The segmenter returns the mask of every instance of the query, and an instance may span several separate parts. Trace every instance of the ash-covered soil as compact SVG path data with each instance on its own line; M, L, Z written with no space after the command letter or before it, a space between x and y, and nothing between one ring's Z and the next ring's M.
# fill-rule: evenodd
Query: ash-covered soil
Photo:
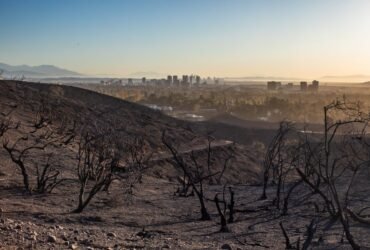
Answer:
M285 249L285 241L278 223L282 222L292 242L295 243L299 238L303 242L306 236L306 228L312 217L317 216L318 226L311 247L315 249L351 249L344 236L339 221L333 221L323 214L316 214L312 201L317 201L317 197L295 195L287 216L282 216L272 205L271 200L260 201L261 186L238 185L234 186L235 198L235 222L228 225L230 232L220 233L219 219L214 202L208 200L206 206L210 210L212 221L200 221L199 205L196 197L179 197L174 195L177 185L157 178L145 177L142 184L134 189L133 196L124 196L119 183L114 184L110 193L100 193L82 214L71 213L75 206L77 185L72 181L63 185L52 194L31 196L23 194L21 190L10 183L6 186L1 182L1 195L2 216L0 224L0 240L2 249L80 249ZM370 246L370 228L354 222L351 228L356 238L365 249ZM207 197L211 199L215 193L222 191L223 187L218 185L207 186Z
M222 169L223 159L232 153L233 160L225 172L221 184L213 184L205 183L206 206L211 215L211 220L201 221L199 201L196 196L180 197L175 193L179 186L178 178L182 173L167 161L171 158L161 141L162 131L166 130L170 139L181 145L180 154L188 158L191 151L204 163L208 149L203 137L190 129L189 123L171 118L141 106L89 91L71 87L9 81L0 81L0 104L9 107L17 107L11 116L23 124L30 124L35 114L31 107L45 98L54 105L54 112L61 117L78 118L85 121L95 121L104 126L114 125L131 137L147 136L150 146L156 153L148 169L144 173L141 183L135 183L132 194L127 192L127 184L124 179L115 180L108 191L98 193L82 213L72 213L77 205L79 187L76 171L77 161L76 157L77 149L75 144L61 146L49 149L54 155L53 162L65 180L49 194L28 194L23 190L21 173L4 150L0 147L0 249L285 249L286 243L280 225L284 226L292 245L299 241L303 243L307 237L306 230L312 218L316 218L317 228L310 247L316 249L350 249L339 220L332 221L327 213L318 211L324 210L324 205L317 194L313 194L308 187L303 185L296 189L289 203L288 214L283 216L274 204L273 199L275 190L274 186L268 187L268 200L260 200L262 189L262 165L264 146L258 143L247 146L243 145L235 145L221 137L217 137L213 145L213 167ZM235 194L235 222L228 224L229 232L220 232L220 219L214 201L215 194L223 192L224 187L232 187ZM370 206L370 193L369 176L364 173L352 190L358 190L351 203L356 211ZM359 244L365 249L370 247L370 227L351 220L351 231ZM11 141L25 133L28 127L22 125L18 130L9 132L6 136ZM30 154L30 167L42 161L37 153ZM31 184L35 183L35 169L30 168ZM29 136L26 143L31 143L38 138ZM365 219L370 213L368 209L361 214ZM290 183L281 192L287 192Z

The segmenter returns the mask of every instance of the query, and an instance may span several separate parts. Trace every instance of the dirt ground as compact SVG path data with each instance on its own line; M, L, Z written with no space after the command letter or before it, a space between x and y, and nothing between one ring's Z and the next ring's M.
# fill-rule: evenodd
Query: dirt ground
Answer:
M62 171L62 177L67 179L50 194L25 194L22 185L21 176L18 169L9 159L4 150L0 150L0 249L285 249L286 243L279 223L282 223L293 246L299 240L301 244L305 241L307 228L312 218L316 218L318 224L311 246L315 249L350 249L339 221L332 221L327 213L317 213L314 201L321 211L324 207L320 198L310 192L306 186L300 186L293 195L289 205L288 215L283 216L275 207L271 199L274 187L269 187L268 192L270 199L260 200L261 191L263 148L261 144L253 144L249 146L235 145L235 160L230 166L224 176L224 181L235 191L235 221L228 225L229 232L220 232L220 219L213 201L215 194L223 191L224 185L205 185L206 205L211 215L211 221L201 221L199 202L196 196L182 197L174 195L178 187L176 179L179 175L173 167L168 166L165 159L160 158L144 176L141 184L135 185L132 196L126 193L126 184L123 180L114 182L109 192L100 192L81 214L71 213L77 206L78 192L79 188L76 173L76 149L72 146L67 148L61 147L54 151L55 163ZM161 149L161 131L166 128L177 142L187 142L195 134L184 128L186 124L139 106L86 91L78 93L77 89L31 84L32 88L23 83L5 82L0 85L0 101L7 104L18 103L19 107L13 117L24 123L33 119L33 113L22 104L24 100L40 102L39 91L47 91L49 99L53 96L53 91L62 97L55 98L59 112L81 116L89 114L103 124L112 119L119 119L119 124L133 123L127 128L136 128L145 126L154 147ZM370 206L370 174L366 173L360 178L353 189L351 204L356 211ZM351 230L357 242L365 249L370 249L370 227L350 220ZM220 143L220 147L214 148L214 154L221 159L230 152L228 147L234 146L228 143ZM111 110L115 107L120 107L116 113L105 113L107 106ZM35 155L29 163L38 163L41 159ZM361 214L370 217L370 208ZM194 148L195 143L187 143L187 148ZM6 135L11 138L19 136L15 133ZM101 106L92 106L97 101L102 102ZM136 129L134 135L144 132ZM204 158L200 149L199 156Z
M70 213L76 207L77 187L74 181L67 182L53 193L48 195L26 195L9 180L0 182L0 195L2 212L0 226L0 249L285 249L285 241L278 223L282 222L293 244L299 239L304 242L306 228L313 216L317 216L319 223L312 245L313 249L350 249L341 229L340 223L331 221L328 217L321 214L315 215L315 210L311 202L317 200L317 196L294 197L288 215L282 216L271 204L271 200L260 201L261 186L239 185L233 187L236 197L236 208L235 222L228 225L230 232L220 233L219 219L214 202L208 200L207 205L213 219L209 221L200 221L200 210L196 196L180 197L174 195L177 184L151 177L144 177L143 183L135 188L133 196L124 195L120 183L114 183L110 193L101 192L81 214ZM370 228L353 222L351 228L357 240L365 249L370 248ZM206 186L208 199L212 199L215 193L222 191L223 187L218 185Z

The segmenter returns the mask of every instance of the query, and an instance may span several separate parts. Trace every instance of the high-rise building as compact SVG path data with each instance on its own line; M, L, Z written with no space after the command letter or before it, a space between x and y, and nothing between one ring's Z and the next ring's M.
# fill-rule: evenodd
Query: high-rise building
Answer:
M308 86L306 81L302 81L301 83L300 81L300 87L301 91L306 91L307 90L307 86Z
M319 81L315 80L313 80L312 83L312 88L314 91L318 91L319 87Z
M281 88L281 82L272 81L268 81L270 82L267 82L267 89L270 90L276 90Z
M189 81L189 76L187 75L183 75L182 78L182 83L181 81L182 85L188 85Z
M173 84L173 79L171 75L168 75L167 78L167 84L169 85Z
M146 82L146 78L144 76L142 79L142 84L145 84Z
M179 85L179 83L180 83L177 75L173 75L172 77L173 83L173 85Z
M200 75L199 77L197 74L196 79L196 84L199 85L201 81Z

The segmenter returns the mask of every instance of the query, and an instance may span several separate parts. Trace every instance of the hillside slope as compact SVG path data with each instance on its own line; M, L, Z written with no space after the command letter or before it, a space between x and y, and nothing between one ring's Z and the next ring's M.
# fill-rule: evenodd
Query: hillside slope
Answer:
M52 107L52 113L60 120L72 120L87 124L97 124L101 127L113 127L113 132L122 137L127 136L133 138L144 138L152 149L155 154L163 153L167 150L162 143L162 133L166 130L166 136L175 144L188 153L195 148L200 158L206 157L205 133L207 135L207 128L200 130L192 128L193 124L189 122L183 121L167 116L162 113L140 105L87 90L69 86L61 85L42 84L29 82L9 81L0 81L0 104L18 106L11 116L21 123L31 122L35 115L34 105L47 101ZM222 159L231 154L235 155L233 163L225 174L227 181L235 183L256 183L260 181L261 152L255 150L251 151L245 146L240 145L234 146L229 142L221 139L214 142L213 158L215 156L215 167L222 168ZM167 179L173 179L178 173L168 163L166 158L152 162L160 166L149 172L158 177L163 177ZM76 150L73 146L68 148L62 148L58 155L62 158L63 154L72 159ZM73 166L73 160L63 163L67 166ZM60 159L61 163L66 159ZM221 134L218 138L222 138Z
M289 200L289 212L283 216L275 203L276 185L268 185L267 190L268 199L261 200L262 185L258 185L261 179L261 169L264 147L260 142L251 146L239 145L223 139L224 132L237 138L238 132L243 133L243 120L229 120L236 125L219 122L219 139L212 140L210 172L207 163L207 146L204 135L208 127L175 119L145 107L82 89L65 86L9 81L0 81L0 119L12 109L11 117L16 128L6 133L0 140L0 249L218 249L286 249L286 243L281 230L283 223L288 236L293 241L308 238L306 231L312 217L317 221L317 228L311 245L313 249L349 249L349 245L344 239L339 220L333 220L325 211L325 204L307 185L299 185ZM27 163L32 187L36 187L36 172L46 161L62 174L63 181L49 193L42 193L32 188L32 195L24 188L20 171L3 146L18 140L20 148L44 138L36 134L30 126L41 119L38 107L44 103L50 105L54 121L46 126L53 132L64 122L76 121L82 130L96 126L124 140L144 137L155 154L138 176L123 166L107 170L115 175L108 190L101 188L81 214L74 212L80 199L81 185L93 186L96 176L95 172L88 176L88 182L79 181L78 158L80 137L67 144L57 142L46 149L42 148L28 155ZM184 175L179 167L172 166L171 155L162 144L162 130L166 130L167 141L179 146L178 153L183 160L190 164L196 159L190 171L194 175ZM353 191L356 211L363 207L369 207L368 173L366 173ZM229 231L220 231L220 216L216 196L223 200L225 215L231 216L226 210L226 205L233 204L235 219L228 224ZM369 228L351 221L351 229L355 238L366 250L369 246ZM200 205L198 193L200 189L204 191L203 202L212 220L200 220ZM195 178L192 192L181 195L181 184L187 179ZM231 159L221 179L218 175L225 159ZM285 182L281 193L287 193L293 183ZM215 179L204 179L202 185L197 181L205 175ZM110 151L112 144L110 140L104 147ZM100 159L98 154L86 161ZM51 161L45 158L50 152L53 157ZM248 132L242 138L248 142Z

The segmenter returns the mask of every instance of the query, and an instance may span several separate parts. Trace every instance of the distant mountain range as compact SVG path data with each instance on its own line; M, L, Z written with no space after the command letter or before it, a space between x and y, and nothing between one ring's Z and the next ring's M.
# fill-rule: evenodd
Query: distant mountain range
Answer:
M79 77L83 76L83 75L77 72L72 71L60 68L52 65L48 65L32 66L24 65L14 66L3 63L0 63L0 72L2 72L3 77L9 78L18 77L34 78L57 77Z

